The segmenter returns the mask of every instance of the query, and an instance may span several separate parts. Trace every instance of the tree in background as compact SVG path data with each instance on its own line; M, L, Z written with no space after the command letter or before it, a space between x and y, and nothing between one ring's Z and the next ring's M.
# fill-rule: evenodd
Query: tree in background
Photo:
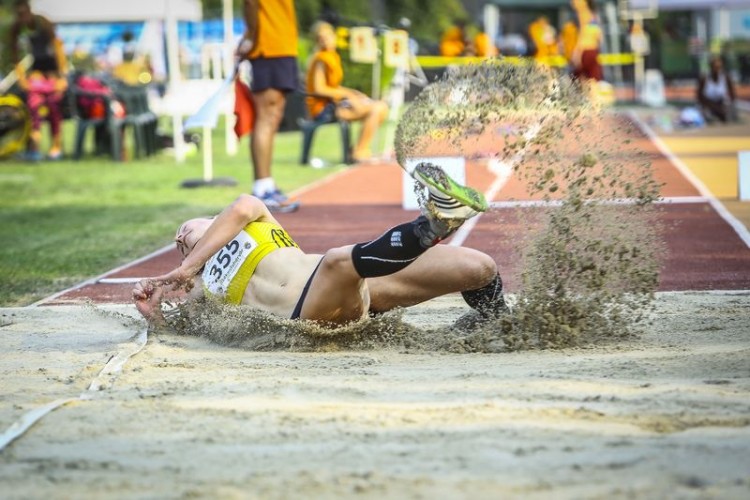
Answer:
M359 1L343 0L295 0L295 3L301 36L305 37L309 36L309 30L313 23L321 18L322 13L334 14L339 18L331 24L350 25L370 25L383 23L396 28L403 17L411 21L411 37L436 45L442 32L458 18L467 18L466 10L461 0L363 0ZM222 14L223 0L202 0L204 19L220 18ZM381 6L385 19L373 19L374 6L375 2ZM237 16L241 11L243 0L233 0L233 10ZM9 0L0 0L5 3Z
M9 29L14 17L13 12L13 4L14 0L0 0L0 78L13 70L13 64L11 63L10 52L10 44L8 43Z

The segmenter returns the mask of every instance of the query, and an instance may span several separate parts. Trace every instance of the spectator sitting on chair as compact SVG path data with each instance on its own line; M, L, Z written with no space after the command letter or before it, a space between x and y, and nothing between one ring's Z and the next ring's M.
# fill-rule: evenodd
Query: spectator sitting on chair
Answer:
M474 41L473 44L475 52L475 56L480 57L494 57L498 55L498 51L497 47L485 30L483 25L480 25L478 31L474 37Z
M47 112L46 118L50 125L52 143L47 157L53 161L62 158L62 123L63 117L61 104L67 87L67 63L62 42L56 35L54 26L47 18L32 13L28 0L16 0L15 5L16 18L10 28L9 42L12 62L16 65L16 71L20 88L27 93L27 103L31 115L32 129L28 145L27 158L35 162L42 158L39 148L41 137L42 108L46 108ZM19 45L26 45L33 59L28 75L21 62Z
M700 78L697 91L697 99L703 114L707 122L718 120L725 123L734 119L734 109L735 93L733 83L731 78L724 68L720 56L713 56L710 61L710 70L708 75L704 75Z
M312 31L316 46L316 51L313 55L308 66L307 81L307 92L312 95L307 97L307 106L311 118L315 119L325 113L335 113L336 118L347 121L362 121L360 137L352 152L353 161L362 161L371 157L370 144L377 129L387 116L388 108L384 102L375 100L358 91L342 86L343 70L340 57L336 50L336 35L332 26L325 22L318 22L313 27Z
M440 39L439 50L441 56L446 57L453 57L470 56L474 55L474 47L467 35L466 28L466 21L460 19L455 21L453 25L443 32Z
M133 41L134 35L130 32L123 33L123 40L125 43L122 56L122 62L116 65L112 69L112 75L115 79L132 86L142 85L150 83L151 79L150 71L144 57L138 54L136 45Z

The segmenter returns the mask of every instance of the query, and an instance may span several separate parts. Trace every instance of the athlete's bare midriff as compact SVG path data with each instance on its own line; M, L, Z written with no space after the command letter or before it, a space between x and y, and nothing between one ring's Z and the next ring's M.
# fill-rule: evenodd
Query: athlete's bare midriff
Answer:
M242 300L242 304L249 305L286 318L290 317L310 276L322 258L321 254L306 254L298 248L289 247L279 249L269 254L261 260L251 277Z

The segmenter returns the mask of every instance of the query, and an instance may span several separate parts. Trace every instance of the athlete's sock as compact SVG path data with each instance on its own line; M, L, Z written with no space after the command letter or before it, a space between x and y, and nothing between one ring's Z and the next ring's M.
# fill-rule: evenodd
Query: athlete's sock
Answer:
M468 305L480 313L484 317L496 318L508 312L508 308L505 302L502 291L502 281L498 273L493 281L481 288L462 292L462 296Z
M383 276L392 274L406 267L426 250L438 242L437 238L426 238L425 233L429 228L429 223L423 215L411 222L393 227L378 238L369 242L356 244L352 251L352 259L355 269L360 276L364 278Z
M274 191L276 188L274 179L271 177L264 177L266 178L255 179L253 186L253 196L261 197L266 194Z

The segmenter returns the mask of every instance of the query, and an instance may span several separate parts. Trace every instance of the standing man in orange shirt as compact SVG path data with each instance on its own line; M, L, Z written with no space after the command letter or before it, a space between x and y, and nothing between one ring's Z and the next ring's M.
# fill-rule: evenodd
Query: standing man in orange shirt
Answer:
M274 137L283 117L286 103L286 94L298 88L299 72L297 60L298 50L298 32L294 0L244 0L243 12L246 25L246 30L238 49L238 57L249 59L252 69L251 87L255 108L256 119L250 141L251 156L254 172L253 195L261 199L271 212L293 212L299 208L299 203L289 201L276 185L271 173Z

